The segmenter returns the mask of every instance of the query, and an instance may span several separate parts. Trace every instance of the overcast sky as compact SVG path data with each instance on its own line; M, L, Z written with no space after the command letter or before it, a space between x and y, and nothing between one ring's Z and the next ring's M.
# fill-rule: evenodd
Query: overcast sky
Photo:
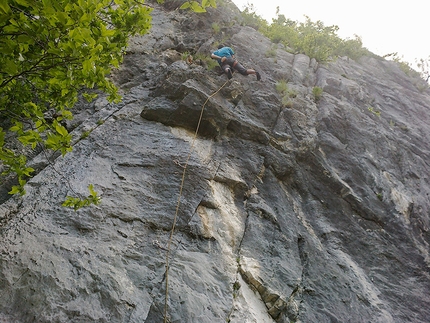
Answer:
M232 0L241 11L249 3L253 4L258 14L270 22L276 15L276 7L279 6L281 14L294 21L305 21L304 15L309 16L313 22L320 20L327 26L337 25L339 29L338 34L341 38L354 38L354 34L360 36L365 47L375 54L382 56L389 53L398 52L398 56L415 65L415 59L426 58L430 57L430 39L428 32L430 28L429 19L430 15L427 4L427 0L390 1L386 0L363 0L354 2L342 0L297 0L293 1L285 0Z

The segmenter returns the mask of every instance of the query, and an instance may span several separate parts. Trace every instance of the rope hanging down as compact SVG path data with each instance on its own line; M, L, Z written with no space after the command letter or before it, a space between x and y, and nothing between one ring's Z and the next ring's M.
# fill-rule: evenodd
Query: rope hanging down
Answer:
M168 287L169 273L169 260L171 248L171 245L173 237L180 205L185 178L187 166L191 156L202 118L205 106L209 100L219 92L229 81L228 79L218 90L208 97L202 106L198 122L190 148L185 164L183 167L183 172L182 177L176 209L172 227L170 234L170 237L168 242L168 246L166 254L166 260L165 289L166 289L165 296L164 319L164 323L167 323L168 299L168 293L169 285Z

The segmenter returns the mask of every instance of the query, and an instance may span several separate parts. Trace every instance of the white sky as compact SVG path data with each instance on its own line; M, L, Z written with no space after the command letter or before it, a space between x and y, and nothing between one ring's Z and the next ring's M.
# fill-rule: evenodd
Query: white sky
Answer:
M305 21L304 15L309 16L313 22L320 20L327 26L337 25L339 27L338 36L344 39L349 38L354 38L354 34L360 36L365 47L375 54L382 56L389 53L397 52L399 57L415 66L415 59L427 59L430 55L430 39L427 31L430 29L429 19L428 0L410 0L406 1L384 0L361 0L352 2L344 0L232 0L241 11L249 3L253 4L257 13L269 22L276 16L276 7L280 6L280 14L284 14L288 18L295 21Z

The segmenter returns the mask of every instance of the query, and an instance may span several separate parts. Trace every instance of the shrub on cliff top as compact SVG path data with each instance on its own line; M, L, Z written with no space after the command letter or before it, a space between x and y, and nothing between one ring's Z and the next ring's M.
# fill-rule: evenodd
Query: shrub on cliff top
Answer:
M252 5L245 8L242 14L244 19L244 23L257 29L274 42L283 44L295 53L302 53L321 62L327 61L337 56L347 56L353 59L369 54L368 50L362 47L361 39L357 36L353 39L342 40L337 34L339 26L325 26L322 21L313 22L307 15L305 22L299 22L288 19L283 15L279 13L279 7L277 10L277 18L272 20L271 25L256 13Z

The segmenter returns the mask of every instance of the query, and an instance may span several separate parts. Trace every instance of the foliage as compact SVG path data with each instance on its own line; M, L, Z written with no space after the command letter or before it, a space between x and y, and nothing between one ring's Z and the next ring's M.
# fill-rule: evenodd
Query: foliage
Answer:
M430 56L426 59L416 60L416 66L418 70L414 68L411 63L404 61L404 58L399 56L397 52L393 52L395 53L390 53L383 56L383 58L391 60L397 63L398 67L407 75L413 78L421 80L418 82L414 82L414 84L417 88L421 92L428 89L429 87L430 74L429 69Z
M184 51L186 52L181 53L181 59L185 61L187 61L188 57L191 55L188 51Z
M206 66L209 71L213 70L217 65L218 67L218 63L207 55L205 54L200 53L196 53L192 55L190 52L186 51L181 54L181 59L189 64L191 64L195 63L201 65Z
M381 116L381 112L379 110L375 110L373 107L369 106L368 108L368 112L369 111L379 117Z
M88 187L90 194L85 198L84 199L67 196L66 200L62 203L62 206L69 207L71 207L76 211L81 208L89 205L92 204L98 205L100 202L100 198L94 188L92 184L91 183Z
M284 96L287 96L291 98L295 98L297 95L296 91L293 90L289 88L287 82L284 80L279 80L275 85L277 92Z
M285 94L287 92L288 88L287 82L284 80L279 80L275 85L276 91L281 94Z
M412 64L408 62L404 61L403 56L400 58L397 53L392 53L384 56L384 58L389 58L396 62L401 70L407 75L415 79L414 84L419 91L422 92L429 89L429 78L430 80L429 65L430 58L424 59L416 60L416 66L419 70L413 68ZM420 82L416 82L417 79Z
M281 102L282 102L282 106L288 108L292 108L293 106L293 101L289 98L291 97L285 96L283 96Z
M211 26L215 34L218 34L219 33L221 29L219 25L219 23L218 25L215 21Z
M272 24L268 24L263 18L256 14L253 6L250 5L241 13L245 24L256 28L275 43L280 43L286 46L288 50L294 53L301 53L315 59L320 62L328 61L338 56L347 56L353 59L357 59L362 56L370 53L367 49L363 48L361 39L357 36L353 39L342 40L337 34L339 29L338 26L325 26L322 21L313 22L309 17L305 16L305 22L294 21L286 18L283 14L279 14L279 8L277 8L277 18L272 20Z
M329 60L333 55L333 50L339 46L340 38L335 35L339 28L336 26L332 26L326 27L321 21L313 22L307 17L305 23L299 23L296 29L298 34L297 41L292 45L297 51L317 60L321 62Z
M277 49L276 45L272 46L271 47L265 54L266 57L272 57L272 58L276 57L277 53Z
M219 66L217 62L209 57L208 55L200 53L197 53L194 55L195 61L200 61L204 64L203 65L207 67L207 70L211 71L212 70Z
M201 4L197 1L189 0L191 1L187 1L179 8L182 9L190 9L195 12L200 13L206 12L206 8L211 7L216 8L216 0L201 0Z
M268 27L267 21L266 21L256 14L254 6L252 4L248 4L248 5L241 13L244 25L250 26L258 30L263 30Z
M278 15L277 19L273 19L272 24L266 25L260 30L275 43L281 43L288 47L294 47L296 43L298 43L297 22L293 21L289 19L286 19L284 15Z
M347 40L340 39L340 40L336 48L333 49L333 54L339 56L346 56L352 59L356 60L364 56L372 56L371 52L365 48L363 46L361 38L357 35L356 34L354 39L345 39Z
M411 64L405 61L404 61L403 57L399 57L398 53L396 52L392 53L390 53L383 56L383 58L391 60L397 63L399 67L406 75L415 76L419 76L419 73L412 68Z
M318 102L321 98L323 91L324 90L320 87L317 86L313 88L312 92L314 96L315 102Z
M4 121L3 128L0 128L0 157L4 170L2 175L14 173L18 176L18 185L13 187L10 193L25 193L23 185L34 170L26 165L26 157L21 153L9 147L5 141L6 131L14 133L21 144L34 149L38 146L65 154L71 150L71 136L63 124L64 120L73 118L70 108L76 103L79 92L90 101L96 97L89 89L97 88L107 93L111 101L120 99L116 88L108 78L111 68L119 66L130 36L146 33L150 29L151 18L150 13L152 9L135 0L102 0L94 1L76 0L10 0L0 2L0 87L0 119Z
M207 60L205 61L207 66L207 68L210 72L211 71L213 70L219 66L217 62L216 61L211 59L212 60Z
M0 103L0 166L3 171L0 176L12 174L17 175L18 185L12 187L11 194L25 194L24 185L35 169L27 166L27 159L19 147L11 147L5 137L12 138L8 133L13 133L23 147L27 146L34 150L38 147L43 150L59 151L63 155L72 150L71 141L72 137L65 127L65 120L74 118L70 110L76 102L79 93L89 101L94 100L97 96L92 89L96 88L108 94L108 100L118 102L120 99L117 89L108 77L112 68L117 67L122 61L129 38L134 35L147 33L151 26L151 9L140 0L100 0L96 1L76 0L1 0L0 5ZM68 197L66 205L78 208L98 201L97 194L90 186L90 197L83 199ZM216 0L202 0L201 2L187 1L182 7L198 12L205 12L207 7L216 7Z
M281 101L283 106L288 107L292 107L293 102L290 100L297 97L297 92L289 88L287 82L284 80L279 80L275 85L276 91L281 94L282 97Z

